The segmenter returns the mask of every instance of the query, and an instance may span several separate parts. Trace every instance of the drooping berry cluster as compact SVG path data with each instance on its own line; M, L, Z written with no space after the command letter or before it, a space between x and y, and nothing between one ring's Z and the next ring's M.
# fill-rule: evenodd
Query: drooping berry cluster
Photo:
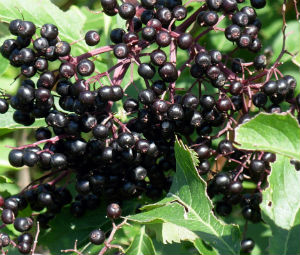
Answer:
M35 130L36 143L11 149L8 160L14 167L35 166L47 173L39 180L42 184L31 183L27 189L16 195L5 199L3 206L2 221L6 224L14 224L15 229L24 233L17 238L20 252L29 253L34 240L29 232L35 217L17 217L18 213L29 205L33 211L40 212L36 219L42 227L49 228L49 222L68 204L72 214L78 218L103 203L118 202L109 205L108 218L117 219L121 213L119 205L124 200L146 196L156 200L169 190L176 163L174 152L175 135L185 140L196 152L200 160L197 170L208 182L208 193L211 198L221 194L222 199L216 202L215 211L222 216L230 215L233 205L240 204L244 218L253 222L260 221L261 186L270 172L269 164L277 158L271 153L242 151L235 148L232 130L238 125L246 122L251 118L250 109L253 104L262 111L281 112L281 103L288 102L294 115L299 117L300 95L294 96L296 81L291 75L284 76L278 71L279 61L267 69L269 64L265 55L258 54L251 62L225 54L216 49L208 50L198 43L198 39L211 31L220 32L239 49L246 49L257 54L262 46L258 36L262 25L254 8L264 8L265 0L251 0L251 6L239 8L243 0L208 0L198 5L199 9L190 15L180 0L143 0L135 5L130 3L119 3L115 0L100 0L105 15L118 15L127 22L127 30L116 28L110 32L110 39L113 44L92 50L80 56L72 56L70 43L58 39L59 29L51 23L41 26L39 38L35 24L28 21L14 20L9 24L9 30L17 38L6 40L1 47L1 53L13 66L21 68L21 75L25 77L15 95L1 94L0 113L8 112L9 104L14 110L13 118L15 122L27 126L32 125L36 119L45 118L46 125ZM103 73L95 74L95 63L89 58L111 51L119 62ZM195 81L183 94L176 88L176 83L187 68ZM70 175L74 176L77 194L74 198L66 187L58 187L57 183ZM137 75L145 81L145 87L134 94L127 94L127 88L135 85L133 75ZM100 42L100 34L92 30L87 32L84 38L87 45L94 46ZM105 239L104 231L97 229L90 234L90 242L101 245ZM177 64L177 51L188 51L189 57L181 68ZM253 180L257 187L252 193L243 189L244 178ZM137 73L132 74L130 84L121 84L126 72L132 72L133 65L137 65ZM185 30L195 22L199 25L199 35L194 37ZM241 249L245 252L253 250L253 239L244 239ZM219 159L227 160L230 169L221 172L218 165ZM114 103L121 100L123 107L117 114L112 111ZM225 18L230 19L230 25L224 29L217 25ZM50 70L49 62L60 61L59 70ZM11 242L8 236L1 234L2 247ZM212 86L216 93L211 94L202 89ZM35 84L30 78L35 75L39 77ZM145 51L151 44L154 48L150 53ZM215 149L212 142L221 137ZM55 103L54 94L59 97L58 107ZM108 85L101 82L103 77L107 77ZM293 161L294 166L299 170L299 162ZM126 116L127 120L123 122L119 116ZM274 73L276 80L270 80Z

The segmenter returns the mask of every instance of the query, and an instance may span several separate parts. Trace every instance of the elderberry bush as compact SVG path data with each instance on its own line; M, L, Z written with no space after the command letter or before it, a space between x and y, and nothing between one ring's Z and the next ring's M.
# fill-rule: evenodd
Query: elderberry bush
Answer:
M11 230L0 234L0 247L4 253L9 246L23 254L34 254L37 248L45 252L39 245L39 238L55 230L55 221L60 222L66 211L75 222L87 220L90 225L75 243L75 247L59 247L62 253L73 252L84 255L87 247L96 247L88 253L97 254L156 254L151 238L151 226L145 233L145 226L139 228L141 232L134 237L129 234L130 242L120 243L114 241L117 230L129 228L126 223L169 223L179 234L182 230L185 235L171 240L189 240L195 246L187 245L185 254L206 253L207 249L219 254L250 254L256 246L257 236L246 231L250 228L268 223L262 212L265 191L277 165L282 162L282 155L288 157L288 164L281 166L292 168L291 176L299 179L299 146L274 149L265 134L265 146L254 140L247 147L238 134L248 125L250 131L256 129L251 124L264 114L267 128L269 116L278 118L272 129L280 130L271 135L278 137L289 136L290 130L281 131L280 127L290 123L299 132L300 114L300 95L295 74L281 69L285 55L294 55L287 46L287 11L298 18L297 3L282 6L282 17L277 13L283 23L281 44L282 48L274 60L271 51L260 32L265 28L260 15L268 6L266 0L213 0L199 1L165 0L147 0L124 2L113 0L99 0L95 11L84 9L90 16L119 21L112 27L93 27L74 41L68 40L60 23L42 23L18 16L10 19L7 25L10 36L4 40L0 48L3 59L18 73L12 85L15 91L4 88L0 91L0 113L12 119L19 128L32 128L33 142L9 148L8 161L12 168L28 168L34 173L32 181L16 194L4 194L0 198L2 228ZM207 221L210 227L203 229L177 222L188 222L192 210L203 227ZM176 215L172 210L179 206L185 213L182 219L179 213L175 223L161 212L169 206L168 217ZM216 34L228 49L224 49L210 41ZM104 208L105 213L96 217L93 223L89 217L91 212L98 212L99 208ZM192 196L187 203L182 192L188 186ZM300 142L299 134L287 142ZM220 246L209 235L224 241ZM232 239L228 240L223 232L229 230ZM76 54L79 47L89 50ZM235 226L237 222L243 229L243 233ZM203 200L206 205L195 206ZM147 207L142 207L156 202L160 203ZM175 194L177 199L167 200ZM294 249L283 254L293 254ZM199 189L202 195L194 193Z

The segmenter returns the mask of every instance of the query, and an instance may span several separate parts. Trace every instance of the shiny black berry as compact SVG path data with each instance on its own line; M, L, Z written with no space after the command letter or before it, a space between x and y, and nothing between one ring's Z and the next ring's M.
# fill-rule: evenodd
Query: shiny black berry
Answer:
M90 46L94 46L98 44L100 40L100 35L96 32L98 31L91 30L89 31L85 34L85 40L86 44Z
M17 247L18 247L19 252L23 254L29 254L31 250L31 244L26 242L20 242Z
M260 9L264 7L265 7L266 3L266 0L252 0L250 1L252 6L255 8Z
M267 57L264 55L259 55L255 57L254 62L254 66L256 70L264 69L267 65Z
M17 32L18 30L18 35L24 38L28 37L32 37L35 33L36 31L36 27L32 22L28 21L21 21L18 26Z
M160 50L155 50L150 54L150 58L152 63L157 66L161 66L162 65L166 62L167 58L166 53L164 51Z
M98 245L102 244L105 240L105 234L102 230L98 229L97 230L93 230L89 235L89 238L90 242L96 245Z
M255 242L250 238L246 238L248 239L243 239L241 242L241 251L246 253L250 253L253 249L255 245Z
M121 215L122 211L120 206L118 204L114 203L113 203L109 205L108 204L107 211L107 216L112 219L118 219Z
M178 77L178 73L176 67L173 63L168 62L163 65L164 66L159 67L159 68L158 72L163 81L168 82L172 82L176 81Z
M55 46L55 52L59 57L63 57L69 55L71 50L71 48L70 44L64 41L62 41L58 42Z
M129 98L123 103L123 107L126 112L132 112L138 110L138 105L139 105L137 100L132 98Z
M123 58L127 57L127 56L129 52L127 45L123 43L122 43L115 45L113 50L115 57L119 59L123 59Z
M14 222L14 227L17 231L22 232L24 232L30 230L33 224L33 220L31 218L27 217L19 217L21 218L16 218Z
M143 8L144 7L146 9L153 9L157 1L155 0L141 0L141 4Z
M164 31L161 31L156 34L156 42L159 46L164 47L168 46L169 44L170 46L171 41L171 37L169 33Z
M58 29L55 25L51 24L44 24L41 29L40 32L41 36L49 40L51 40L55 39L58 35Z
M162 80L158 80L156 81L152 84L151 89L158 95L159 95L163 94L166 89L166 85L165 82L161 81Z
M193 38L190 33L184 33L180 35L177 40L177 45L178 43L179 48L183 49L187 49L190 48L193 43Z
M170 119L174 120L178 120L183 118L184 116L184 111L181 105L179 104L174 104L170 106L168 111L168 115Z
M219 149L217 149L219 153L225 155L223 154L228 154L233 152L234 150L233 146L231 141L224 139L226 140L223 140L219 143L218 148Z
M152 103L153 103L154 99L155 99L155 95L154 91L150 89L145 89L147 90L142 90L139 94L139 101L143 104L148 105Z
M136 12L135 6L129 3L123 3L123 4L119 6L118 11L120 12L118 12L121 17L126 20L131 19L133 18Z
M9 158L8 158L11 165L15 167L20 167L24 165L23 161L23 157L24 153L23 150L16 149L12 149L14 150L11 150L9 154Z
M147 41L150 42L154 41L156 37L156 32L155 28L147 26L143 28L142 31L142 38Z
M240 37L242 32L241 27L240 27L237 25L234 24L229 26L225 29L225 34L226 38L230 41L237 41Z
M95 69L95 65L94 62L88 59L84 59L80 61L77 66L77 71L80 75L84 76L88 76L92 74L93 73Z
M259 92L255 94L252 99L253 103L256 107L264 107L267 102L267 98L268 99L266 94L262 92Z
M249 20L248 15L246 13L242 12L236 12L232 17L232 22L237 25L243 27L244 27L248 24Z
M10 224L14 222L15 216L13 210L9 209L5 209L2 211L1 218L2 222L5 224Z
M258 174L262 173L265 169L265 165L263 160L259 160L255 159L256 160L252 160L250 164L250 170L257 174Z
M152 79L154 77L155 73L155 69L151 64L143 63L139 65L138 69L138 73L142 78L147 79Z
M4 99L1 99L0 97L0 113L3 114L7 112L9 108L9 106L8 102Z
M124 132L120 134L118 138L118 143L122 148L127 149L131 148L135 145L135 141L134 137L131 133L125 132Z
M185 19L187 15L187 10L184 6L180 5L177 5L173 10L173 14L174 18L175 18L180 21Z
M115 28L117 29L113 29L110 34L110 38L113 43L117 44L122 42L122 38L125 33L125 30L124 30L120 28Z

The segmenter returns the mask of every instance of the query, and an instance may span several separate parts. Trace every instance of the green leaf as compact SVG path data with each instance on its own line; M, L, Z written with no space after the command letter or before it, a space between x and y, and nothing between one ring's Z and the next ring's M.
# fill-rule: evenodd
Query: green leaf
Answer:
M140 229L140 233L137 234L129 247L126 252L126 254L135 255L147 255L151 254L152 255L156 254L151 238L145 233L145 226L142 226Z
M0 75L2 75L7 69L9 65L9 60L5 59L2 55L1 53L0 56ZM1 37L0 40L0 45L2 45L5 40L11 38L7 36L4 37ZM0 26L0 31L2 28L2 26ZM2 24L0 24L0 25L4 25Z
M194 245L199 252L200 254L207 255L217 255L217 252L208 245L202 240L201 239L197 239L194 241Z
M286 47L287 51L293 54L299 52L300 48L298 43L294 43L300 41L300 25L298 21L294 20L292 21L288 21L287 24L286 34L288 35L286 39ZM282 49L283 35L281 29L280 29L277 34L275 38L272 38L272 48L274 51L273 57L273 61L275 60L280 53ZM293 57L288 54L285 54L281 60L281 61L285 62L291 59Z
M300 128L296 119L291 115L286 113L280 114L276 114L260 113L247 123L241 125L237 128L235 134L236 134L235 141L240 145L236 147L248 150L259 150L272 152L281 154L291 158L294 158L300 160Z
M1 137L0 146L0 175L4 175L9 170L18 170L22 168L18 168L11 166L10 162L9 164L8 156L11 149L10 149L4 146L8 146L15 147L16 145L16 141L13 137L7 136L3 136L5 137Z
M109 223L109 219L105 218L105 213L106 211L104 207L101 207L95 210L89 210L85 213L84 217L78 218L74 217L70 212L70 208L68 207L62 209L61 213L56 216L54 220L50 221L50 227L49 231L43 231L39 239L39 244L43 246L48 248L52 254L61 254L61 250L66 249L72 248L76 239L79 243L78 244L79 248L83 246L88 243L88 234L93 230L97 228L103 228L104 225ZM59 245L57 245L57 237L60 236L59 241Z
M0 187L0 191L1 195L2 193L7 195L8 194L15 194L19 192L20 191L18 186L16 184L12 183L1 183Z
M6 177L8 176L0 175L0 181L1 185L3 183L13 183L13 182L10 178Z
M277 154L277 159L275 163L272 164L272 170L268 180L269 186L263 192L263 201L261 205L263 221L270 225L272 231L272 235L269 239L269 254L293 255L300 254L300 241L299 243L300 229L300 172L295 170L294 166L290 164L290 159Z
M164 223L152 224L148 226L151 230L155 231L157 240L165 244L175 242L180 243L181 241L185 241L190 240L188 241L196 240L198 237L195 233L185 228L169 222Z
M195 152L186 147L183 143L177 140L175 144L176 168L176 172L168 197L159 203L152 207L148 207L149 211L128 217L129 219L140 223L149 224L164 223L168 222L187 229L195 233L200 238L216 249L221 254L238 254L240 249L240 234L238 226L226 224L222 221L216 218L212 211L212 203L206 193L206 183L198 174L196 170L196 164L198 164L198 160Z
M292 59L293 63L299 67L300 67L300 51L299 51L296 56L295 55Z
M63 208L61 212L50 222L50 229L43 231L40 236L39 240L39 244L49 249L51 254L61 254L61 250L65 249L69 249L73 247L75 240L78 240L78 248L81 248L85 246L89 243L88 237L90 232L95 229L100 228L104 231L111 229L111 222L106 216L106 207L102 200L100 205L97 209L91 210L86 211L83 217L78 218L74 216L70 213L70 206ZM125 201L122 207L123 211L122 214L127 215L131 213L136 209L137 203L134 201L127 202ZM57 239L59 235L59 245L57 245Z
M76 41L82 37L81 33L85 21L85 17L80 11L78 7L72 6L68 11L64 12L61 10L49 0L16 0L12 1L0 0L0 18L1 22L10 22L10 21L18 18L21 19L23 14L24 19L27 20L32 21L36 26L40 27L46 23L50 23L54 24L58 27L59 31L59 37L63 40L70 42ZM77 54L80 52L87 51L88 49L87 45L83 41L79 41L76 45L76 47L72 47L72 53ZM39 33L37 30L37 34Z
M46 126L45 120L43 118L41 119L36 119L34 123L30 126L24 126L15 122L14 123L13 117L14 109L10 108L7 113L4 114L0 114L0 136L7 134L16 130L25 129L32 129L37 128L42 126Z

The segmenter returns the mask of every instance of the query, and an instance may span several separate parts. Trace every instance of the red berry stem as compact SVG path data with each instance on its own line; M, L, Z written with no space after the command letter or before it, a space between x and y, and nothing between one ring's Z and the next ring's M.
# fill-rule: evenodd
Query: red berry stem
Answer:
M53 143L55 143L61 139L63 139L69 137L69 135L67 135L63 134L65 135L60 135L53 137L49 139L47 139L41 140L31 144L25 145L19 147L5 146L5 147L13 149L17 149L21 150L23 149L37 146L43 143L47 143L47 142L55 144Z

